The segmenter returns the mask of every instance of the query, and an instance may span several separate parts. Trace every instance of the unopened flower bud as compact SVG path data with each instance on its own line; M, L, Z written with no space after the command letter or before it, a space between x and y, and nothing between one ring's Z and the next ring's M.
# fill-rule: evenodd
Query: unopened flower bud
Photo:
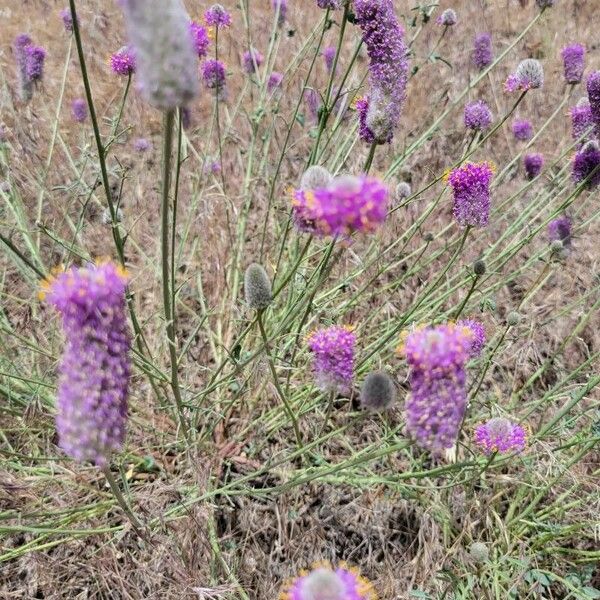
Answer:
M394 403L396 396L396 391L394 383L388 375L382 371L376 371L368 374L362 385L360 396L360 401L362 408L376 412L382 411L388 408Z
M517 312L516 311L512 311L508 314L507 319L507 324L512 327L516 326L520 323L521 319L521 315Z
M473 269L474 273L478 276L483 276L486 272L486 265L484 261L485 260L479 259L475 261L473 265Z
M244 289L246 301L250 308L257 310L262 310L269 306L272 301L272 291L271 282L264 268L256 263L252 263L246 270L244 280Z

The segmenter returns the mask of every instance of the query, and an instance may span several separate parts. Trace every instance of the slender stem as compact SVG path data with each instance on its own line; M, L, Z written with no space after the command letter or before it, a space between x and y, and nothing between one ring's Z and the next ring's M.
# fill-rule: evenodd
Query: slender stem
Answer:
M274 363L263 321L263 311L257 311L257 319L265 350L265 351L275 387L280 398L284 405L290 419L291 420L297 441L298 449L302 449L303 447L302 439L297 420L292 408L288 401L286 396L281 388Z
M491 364L493 358L503 342L511 326L507 326L504 330L498 342L488 355L486 359L486 363L480 377L476 388L474 392L470 394L471 400L477 397L479 391Z
M365 174L368 174L372 165L375 154L377 147L377 143L373 142L370 147L369 153L363 170Z
M40 279L45 279L46 275L40 270L18 249L10 240L0 233L0 240L26 265L30 268L37 274Z
M218 88L215 92L215 112L218 143L220 174L223 191L225 194L225 182L223 170L223 163L222 142L220 122L220 113L219 92ZM218 42L219 26L215 25L215 60L218 60Z
M329 399L327 409L323 423L318 435L317 436L317 440L321 437L325 431L328 423L331 416L336 395L336 392L332 390L329 395Z
M467 294L458 309L454 317L456 319L458 319L462 313L462 312L470 298L476 287L479 277L474 276L471 286Z
M171 109L165 112L164 117L162 170L161 226L161 250L162 272L163 303L171 367L171 378L170 383L177 407L180 424L186 438L188 437L188 429L185 417L178 377L178 364L174 324L174 317L175 307L171 305L169 251L169 200L170 180L173 134L175 111Z

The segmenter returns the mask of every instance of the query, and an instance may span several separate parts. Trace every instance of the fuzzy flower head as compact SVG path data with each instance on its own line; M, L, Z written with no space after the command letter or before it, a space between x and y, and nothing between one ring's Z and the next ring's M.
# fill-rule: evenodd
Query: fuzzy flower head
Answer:
M127 414L127 396L131 368L129 355L131 339L127 324L125 294L127 279L122 269L113 263L107 263L71 269L43 282L40 297L53 306L61 315L66 344L60 365L60 378L58 388L58 413L56 419L60 447L73 459L80 462L90 461L101 468L107 465L113 452L118 451L124 442Z
M252 48L249 50L244 52L242 60L244 70L247 74L251 74L255 73L262 64L264 60L263 56L256 48Z
M588 136L592 131L594 123L589 102L587 98L582 98L575 106L571 107L569 112L571 120L572 134L573 140L579 140L582 145L587 141Z
M308 346L313 355L313 368L317 385L324 391L335 391L346 393L350 392L353 377L354 361L355 335L349 327L332 326L327 328L316 330L307 337Z
M385 219L387 214L388 188L374 177L345 175L334 178L326 187L321 187L311 190L297 189L293 195L293 210L296 226L301 230L320 236L348 236L356 231L365 232L373 232Z
M300 183L300 190L313 190L319 188L327 187L331 182L333 178L329 171L325 168L319 165L311 165L303 174Z
M277 89L281 88L281 86L283 79L283 74L279 72L273 71L269 76L267 83L267 88L270 94Z
M479 101L470 102L465 105L464 114L464 124L467 129L483 131L491 125L493 117L489 106L482 100L477 100Z
M561 54L563 61L565 81L570 84L574 84L578 83L582 80L584 68L585 49L583 45L575 43L567 46L563 48Z
M40 82L43 78L44 66L47 53L42 47L33 45L31 45L26 48L26 56L25 71L27 79L31 82Z
M148 139L139 137L133 140L133 147L135 151L141 154L148 152L152 149L152 143Z
M224 63L221 60L211 59L204 62L202 66L202 76L205 86L209 89L214 90L216 94L221 95L224 93L226 78L226 71Z
M523 119L515 119L512 123L511 129L515 138L520 141L526 141L530 140L533 136L533 127L530 121Z
M328 73L331 72L333 68L333 65L337 51L335 46L327 46L323 51L323 56Z
M449 27L454 26L457 22L457 14L453 9L449 8L444 10L441 14L436 21L437 24L442 26Z
M134 50L129 46L124 46L110 56L110 67L115 74L123 76L129 76L136 72L136 60Z
M357 570L342 563L338 568L334 568L327 564L317 566L309 572L304 571L296 578L286 583L279 596L279 600L377 600L377 595L371 583L360 575Z
M485 423L478 426L475 431L474 441L486 455L496 452L503 454L514 452L521 452L525 449L527 442L527 435L525 429L519 425L512 422L505 418L497 417L491 419Z
M596 71L588 75L586 84L590 108L592 119L596 126L597 133L600 133L600 71Z
M66 32L71 34L73 31L73 21L71 12L69 8L64 8L66 9L61 10L59 14Z
M583 145L581 149L576 152L572 162L572 177L574 182L578 184L587 179L586 187L590 189L594 188L600 184L600 146L594 139Z
M286 20L288 7L287 0L271 0L272 10L277 14L278 22L278 26L282 27Z
M480 322L473 319L465 319L458 321L456 325L459 327L468 328L471 337L470 354L470 358L476 358L480 356L485 345L486 339L485 326Z
M232 22L231 16L223 6L219 4L214 4L204 12L204 18L207 25L217 28L226 28L231 26Z
M400 350L406 358L410 369L409 374L411 393L406 404L406 418L408 430L419 446L436 454L441 454L444 450L454 446L465 411L467 402L465 365L471 354L473 335L470 328L452 323L433 327L418 328L407 335Z
M199 58L205 58L208 52L208 48L210 41L207 31L202 25L191 20L189 25L192 36L197 54Z
M571 244L571 236L572 224L570 218L565 215L551 221L548 225L548 237L550 242L561 241L564 247L569 247Z
M400 181L397 185L395 190L394 199L397 202L404 200L411 196L412 190L410 183L404 181Z
M408 77L408 50L404 38L404 31L395 13L393 0L354 0L354 10L357 23L362 30L363 38L369 57L369 73L370 93L357 108L359 113L361 139L367 143L387 143L391 141L400 119L402 107L405 100Z
M29 78L27 71L27 63L28 57L27 50L33 44L31 37L27 34L23 33L16 36L13 46L16 64L19 76L19 89L20 95L23 100L28 101L32 98L33 92L33 83Z
M475 66L481 71L490 65L493 61L492 39L490 33L484 31L483 33L477 34L474 40L472 59Z
M339 9L341 5L341 0L317 0L317 6L322 9L326 9L335 10Z
M87 108L87 104L85 100L81 98L78 98L72 101L71 108L72 119L78 123L83 123L87 119L88 113Z
M130 40L136 52L138 86L143 96L150 105L162 110L169 110L188 104L198 93L197 52L190 26L190 20L182 0L123 0L121 4Z
M458 223L462 227L470 226L475 227L486 227L489 219L490 203L490 184L493 176L494 170L491 164L487 162L474 163L468 162L462 166L454 169L447 175L447 182L452 187L454 199L453 213Z
M544 159L542 154L538 153L528 153L523 156L523 161L526 177L529 180L535 179L541 172L543 168L544 163Z
M544 81L544 73L542 64L537 59L524 59L518 66L515 72L509 76L505 83L505 89L509 92L513 92L517 90L524 91L542 88Z
M555 0L536 0L536 4L537 4L539 8L543 9L551 7L553 7L555 3Z

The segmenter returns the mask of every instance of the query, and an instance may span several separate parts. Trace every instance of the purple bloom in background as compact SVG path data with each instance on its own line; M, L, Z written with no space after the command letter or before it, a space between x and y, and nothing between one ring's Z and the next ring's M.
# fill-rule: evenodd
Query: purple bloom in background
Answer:
M533 136L533 128L531 122L527 120L520 119L516 119L512 122L512 126L511 126L514 137L518 140L522 141L526 141L530 140Z
M437 18L436 23L443 26L447 27L454 26L457 22L457 14L453 9L449 8L442 12L440 16Z
M273 71L269 76L267 84L267 88L270 93L274 91L275 89L280 88L283 80L283 74Z
M133 147L136 152L141 153L146 153L152 149L152 143L145 138L137 138L133 140Z
M585 49L583 45L577 43L564 47L561 53L564 67L564 76L567 83L572 84L578 83L582 80L584 68Z
M533 89L538 89L542 87L544 82L544 73L542 65L537 59L524 59L518 66L515 72L508 77L505 83L505 90L512 93L516 90L525 91Z
M191 31L195 47L199 58L203 58L207 55L210 42L207 31L203 26L191 20L190 25L190 31Z
M304 570L299 576L286 583L279 596L279 600L377 600L377 595L371 583L360 575L357 570L342 563L336 570L327 564L317 566L309 572Z
M125 436L127 416L127 398L131 367L130 358L131 337L127 325L125 291L127 280L125 272L112 262L80 268L75 267L43 283L40 297L55 307L61 316L66 345L61 361L57 403L59 408L56 420L60 446L70 457L79 462L90 461L100 468L106 467L112 454L121 448Z
M557 240L562 242L564 247L569 247L571 244L571 230L572 226L570 218L565 215L551 221L548 225L548 237L550 242L557 241Z
M524 428L504 418L498 417L491 419L485 423L478 426L475 431L474 441L482 450L487 455L497 452L502 454L513 452L520 452L525 449L527 442L527 436Z
M139 89L147 102L159 110L171 110L189 103L198 93L197 54L190 26L190 19L182 0L124 0L121 4L130 41L135 50L137 66L137 80Z
M23 33L16 36L13 46L16 64L19 75L19 83L20 95L23 100L28 101L32 98L33 92L33 82L28 78L27 71L27 50L32 44L32 38L27 34Z
M453 191L454 199L453 214L460 226L484 227L488 225L490 206L490 184L494 171L490 163L486 162L474 163L468 162L462 166L454 169L447 174L447 180Z
M272 7L276 14L278 14L278 24L281 28L285 22L287 17L287 11L288 7L287 0L271 0Z
M76 98L78 99L73 100L71 107L71 113L74 120L79 123L84 123L88 115L87 104L85 100L81 98Z
M493 62L493 58L492 39L490 33L485 32L475 35L472 57L473 62L480 71L483 70Z
M457 322L457 326L469 329L465 334L470 336L471 343L470 348L470 357L475 358L479 357L485 345L486 341L485 326L480 322L473 319L464 319Z
M593 122L595 123L597 134L600 134L600 71L596 71L587 76L587 90L591 113Z
M205 11L204 16L206 24L218 28L230 27L232 22L231 16L223 6L219 4L215 4Z
M573 159L572 166L572 177L575 183L580 183L589 178L586 185L590 189L595 187L600 184L600 146L594 139L583 145L581 149L577 151Z
M413 331L407 336L401 350L406 357L410 370L409 375L411 393L406 403L406 420L408 430L419 446L436 454L441 454L444 450L454 446L465 411L467 402L466 379L465 365L471 353L472 335L467 328L453 324L446 324L433 327L420 328Z
M465 105L464 114L464 124L467 129L478 130L485 130L491 125L493 117L488 105L482 100L471 102Z
M582 98L576 105L570 108L570 113L572 129L572 136L574 140L580 140L581 144L585 143L587 138L586 134L592 133L594 123L589 102L587 98Z
M319 95L317 91L311 88L305 90L304 97L308 111L311 116L314 122L318 122L319 118L319 109L321 105L321 100Z
M67 33L73 33L73 21L70 9L66 8L59 12L64 28Z
M192 124L192 113L189 107L181 107L181 114L180 116L183 129L186 130L190 128Z
M539 153L529 153L524 155L523 162L527 179L531 180L537 177L541 172L543 167L544 161L543 155Z
M323 51L323 55L326 66L328 72L331 72L333 68L333 65L337 51L335 46L327 46Z
M124 76L132 75L136 70L136 60L134 50L129 46L124 46L110 56L110 65L113 72L119 75Z
M33 82L41 81L43 77L43 72L46 55L46 51L42 47L31 45L25 49L26 54L25 71L28 81Z
M351 388L354 366L354 349L356 340L355 335L349 327L333 326L313 331L307 338L308 346L313 355L313 367L317 384L323 391L336 391L342 393L348 393Z
M264 58L262 54L255 48L251 48L250 50L244 52L242 60L244 71L248 74L252 74L256 72L258 68L262 65Z
M341 0L317 0L317 5L319 8L326 9L336 10L340 8L341 4Z
M203 80L207 88L214 90L219 97L222 97L225 89L226 77L225 64L219 60L211 59L204 62L202 66L202 74Z
M390 143L400 118L402 106L405 99L408 73L407 47L404 40L404 32L395 13L392 0L355 0L354 5L356 20L361 29L370 60L369 69L370 93L364 100L363 110L359 109L359 117L361 121L361 138L368 143Z
M295 223L299 230L322 236L348 236L356 231L367 232L374 231L387 217L388 188L376 178L363 176L357 177L345 175L334 178L327 186L310 190L296 189L293 198L293 213Z

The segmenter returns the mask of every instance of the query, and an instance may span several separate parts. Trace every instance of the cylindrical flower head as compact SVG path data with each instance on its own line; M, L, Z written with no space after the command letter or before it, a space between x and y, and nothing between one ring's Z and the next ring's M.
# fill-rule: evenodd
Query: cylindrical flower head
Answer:
M370 61L369 68L369 77L371 92L360 107L357 103L361 125L360 132L361 139L369 143L383 143L390 142L399 121L406 94L406 87L408 79L408 67L407 48L404 38L404 31L394 11L393 0L354 0L354 9L356 20L363 33L363 40L367 49ZM377 127L377 131L370 130L372 125Z
M531 180L537 177L541 172L543 168L544 163L544 159L542 154L538 153L529 153L524 155L523 161L525 172L527 179Z
M466 379L465 365L471 352L471 334L467 328L451 324L418 329L410 333L406 338L402 349L410 368L409 378L411 387L411 393L406 404L406 413L407 429L418 445L438 455L455 445L467 404Z
M213 27L220 28L225 28L231 26L232 21L231 16L223 6L219 4L213 4L210 8L205 11L204 16L206 24Z
M592 119L596 126L596 130L597 134L600 134L600 71L596 71L587 76L587 90Z
M273 11L277 14L278 24L281 28L285 22L287 17L287 11L288 7L287 0L271 0Z
M112 71L117 74L123 76L129 76L136 72L136 59L134 50L128 46L124 46L110 56L110 66Z
M480 71L483 70L493 62L493 58L492 39L490 33L484 31L483 33L477 34L474 40L474 44L472 58L474 64Z
M64 28L67 33L73 33L73 21L71 12L69 8L64 9L59 12Z
M526 141L530 140L533 136L533 127L530 121L526 120L519 119L515 119L512 124L511 128L514 136L517 140L522 141Z
M396 388L392 380L386 372L382 371L376 371L368 374L363 383L360 395L360 403L362 408L375 412L380 412L390 407L394 402L396 398Z
M225 90L226 76L225 66L223 62L219 60L211 59L204 62L202 66L202 75L204 83L207 88L214 90L218 96L223 96Z
M327 328L314 331L307 338L308 346L313 355L313 367L317 386L326 391L335 391L346 394L351 388L354 366L354 359L355 335L349 327L332 326Z
M244 52L242 61L244 70L247 74L251 74L255 73L262 64L264 59L263 55L255 48L251 48L250 50Z
M485 345L486 339L485 326L480 322L473 319L464 319L457 322L457 326L460 327L466 328L470 331L466 334L471 336L470 355L471 358L476 358L480 356Z
M270 93L279 88L280 88L283 80L283 74L279 72L273 71L269 76L267 84L267 88Z
M567 46L562 50L561 55L563 60L564 70L564 76L567 83L572 84L578 83L582 80L584 68L585 49L583 45L575 43Z
M135 151L141 154L145 153L152 149L152 143L148 139L144 138L137 138L133 140L133 147Z
M319 566L308 572L304 572L299 576L285 584L279 598L283 600L377 600L377 595L371 583L360 575L357 570L342 563L336 570L328 565Z
M475 444L480 447L485 454L490 454L496 452L503 454L513 452L520 452L525 449L527 442L527 435L525 429L505 418L497 417L490 420L485 423L478 426L475 431Z
M482 100L466 103L464 111L464 124L467 129L483 131L491 125L493 117L488 105Z
M263 310L271 304L273 298L272 293L271 281L268 276L265 270L260 264L252 263L246 270L244 280L244 289L246 302L251 309L258 310Z
M331 72L333 68L333 65L337 51L335 46L327 46L323 51L323 55L326 66L328 72Z
M357 177L345 175L333 179L328 186L309 190L295 190L293 200L293 209L295 224L302 231L313 233L319 236L348 236L356 231L367 232L373 231L385 220L387 213L388 191L385 185L375 178L363 176Z
M544 82L544 72L542 64L537 59L524 59L518 66L514 74L510 75L505 83L505 89L510 92L517 90L524 91L532 89L538 89L542 87Z
M588 142L579 150L575 154L572 164L572 177L575 183L579 184L587 179L586 187L590 189L595 187L600 184L600 145L594 140Z
M486 227L489 219L490 205L490 184L494 171L489 162L472 163L468 162L462 166L454 169L447 175L447 180L453 191L454 199L453 214L460 226Z
M122 268L109 262L100 265L72 269L44 282L40 296L55 307L61 315L66 344L60 365L60 379L58 389L58 414L56 420L60 446L70 457L79 462L90 461L100 467L106 467L112 453L121 448L125 435L127 415L127 398L130 375L130 355L131 339L127 324L125 294L127 280Z
M208 47L210 43L210 39L206 30L203 26L198 23L191 21L189 25L197 55L200 58L205 58L208 52Z
M33 82L37 82L43 79L44 66L46 55L44 48L37 46L31 45L26 48L26 59L25 70L28 81Z
M189 24L190 19L181 0L123 0L122 4L130 40L136 52L137 68L141 92L150 104L162 110L170 110L188 104L198 92L197 57Z
M333 178L329 171L324 167L317 165L313 165L306 170L302 176L300 183L300 190L313 190L319 188L327 187L331 182Z
M319 8L326 9L336 10L340 8L341 4L341 0L317 0L317 5Z
M73 100L71 107L72 116L75 121L79 123L83 123L87 118L88 113L87 108L87 104L85 100L81 98Z
M588 136L592 133L593 129L594 123L589 102L587 98L582 98L576 105L570 108L570 112L572 131L572 136L574 140L579 140L581 145L587 141Z
M396 187L394 198L396 202L401 201L411 196L412 190L410 185L407 181L403 181L398 183Z
M23 100L28 101L32 98L33 92L33 84L27 75L27 48L31 46L32 40L29 35L24 33L16 36L13 46L16 63L19 75L19 85L20 95Z
M562 243L563 247L568 248L571 244L571 230L572 226L570 218L566 216L563 216L551 221L548 225L548 237L550 242L559 241Z
M437 24L447 27L454 26L457 22L457 14L453 9L449 8L444 10L441 14L436 21Z

